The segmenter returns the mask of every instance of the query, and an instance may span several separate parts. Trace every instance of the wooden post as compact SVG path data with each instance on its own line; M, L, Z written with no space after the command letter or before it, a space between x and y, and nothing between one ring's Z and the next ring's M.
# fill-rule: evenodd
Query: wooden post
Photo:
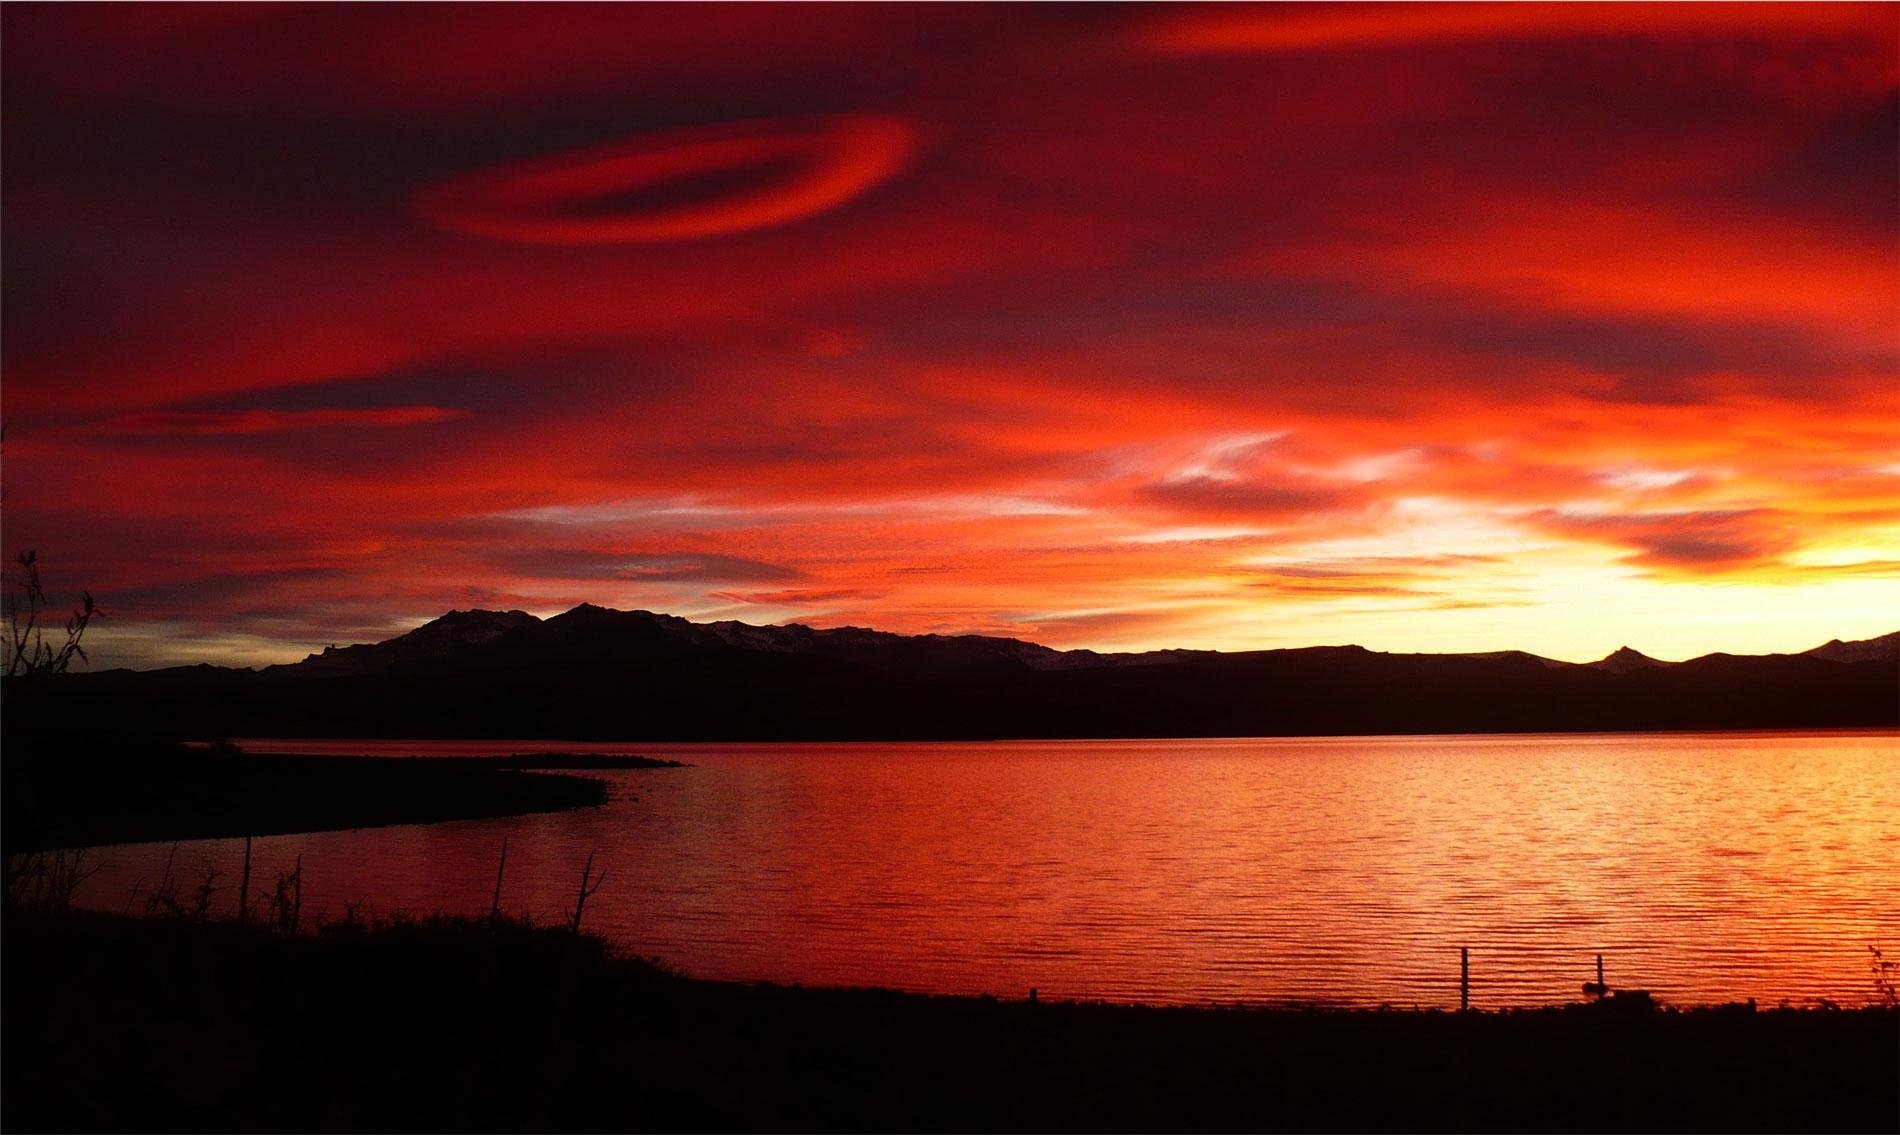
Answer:
M246 835L244 846L244 857L240 885L238 912L238 920L241 925L248 921L248 889L251 876L252 862L252 836Z
M505 835L501 847L500 859L491 904L491 921L499 918L499 904L506 862L508 846L508 841Z
M1596 983L1599 989L1607 993L1607 986L1605 982L1603 957L1600 953L1596 955Z
M1469 1011L1469 947L1461 947L1460 1012Z

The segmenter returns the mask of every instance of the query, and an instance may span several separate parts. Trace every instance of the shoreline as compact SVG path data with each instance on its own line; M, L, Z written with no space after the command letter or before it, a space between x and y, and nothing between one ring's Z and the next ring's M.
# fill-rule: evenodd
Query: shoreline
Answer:
M1456 740L1604 739L1624 737L1900 737L1900 727L1877 725L1846 725L1767 728L1537 732L1282 734L1208 736L1014 737L910 739L905 738L740 740L606 740L579 738L365 737L242 737L229 742L256 756L360 757L387 760L415 757L433 760L484 758L487 754L477 752L432 754L398 751L415 745L488 749L567 748L580 757L619 755L615 753L588 754L581 749L635 750L685 756L708 750L838 749L862 746L890 746L944 748L1020 745L1024 746L1211 745L1222 746L1415 741L1444 743Z
M1526 1130L1893 1130L1900 1093L1900 1038L1894 1009L1753 1010L1740 1006L1672 1011L1611 1004L1491 1012L1172 1006L1023 1001L697 980L621 953L594 935L506 918L432 918L336 923L295 936L227 923L8 910L5 1118L14 1129L405 1129Z
M502 754L425 754L383 755L350 753L272 752L252 750L237 746L235 755L248 759L274 762L320 762L325 766L350 766L360 768L401 767L410 762L420 762L432 767L526 771L590 771L643 770L689 767L685 762L633 754L604 753L598 754L567 751L519 751ZM186 746L192 752L211 751L193 746Z
M677 762L631 757L601 758L578 754L520 754L491 758L389 758L251 754L231 748L192 749L174 746L129 746L60 754L30 751L10 753L3 767L6 854L139 843L268 836L526 815L601 806L614 798L610 782L574 772L684 767Z

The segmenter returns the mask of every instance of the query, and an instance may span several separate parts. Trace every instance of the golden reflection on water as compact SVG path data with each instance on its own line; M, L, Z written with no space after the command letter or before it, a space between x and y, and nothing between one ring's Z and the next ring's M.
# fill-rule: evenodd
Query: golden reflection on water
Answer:
M1900 811L1892 806L1900 757L1893 735L1759 733L736 746L581 746L565 743L320 743L338 752L634 751L689 760L693 768L606 773L622 798L601 810L258 840L259 878L304 856L306 910L334 914L364 898L380 909L486 911L501 837L511 841L504 906L554 918L570 903L583 859L597 847L610 879L587 906L588 925L699 976L962 992L1176 1002L1313 1000L1357 1004L1456 1005L1459 946L1470 946L1476 1007L1576 1001L1601 952L1613 987L1642 987L1674 1002L1865 1000L1873 993L1868 944L1900 951ZM157 879L171 846L142 844L97 852L109 864L84 897L118 910L138 879ZM238 841L180 844L177 864L189 879L203 861L236 878ZM319 751L320 742L278 741L278 751Z

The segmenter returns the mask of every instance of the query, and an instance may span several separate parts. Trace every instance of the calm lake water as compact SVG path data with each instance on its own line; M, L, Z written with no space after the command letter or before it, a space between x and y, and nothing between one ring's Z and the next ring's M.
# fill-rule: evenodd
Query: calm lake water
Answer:
M1602 952L1612 986L1645 988L1672 1002L1870 1000L1870 943L1900 955L1900 747L1891 733L1494 736L900 744L587 746L560 742L244 742L253 751L360 753L636 752L690 761L693 767L598 774L616 786L610 806L571 813L258 839L254 872L262 882L303 856L306 915L336 915L359 899L375 909L486 911L502 837L510 842L503 906L553 918L571 903L582 862L594 848L608 879L586 908L586 925L697 976L954 992L1172 1002L1325 1002L1455 1007L1460 946L1469 946L1475 1007L1574 1002ZM99 908L119 910L140 879L148 889L174 849L165 843L94 851L108 865L81 896ZM235 885L241 840L180 843L176 869L194 884L213 865Z

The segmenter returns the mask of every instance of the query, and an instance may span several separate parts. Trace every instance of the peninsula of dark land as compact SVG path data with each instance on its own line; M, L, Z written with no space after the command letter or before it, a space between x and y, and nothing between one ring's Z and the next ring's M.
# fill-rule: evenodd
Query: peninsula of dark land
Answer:
M552 771L676 767L679 763L642 757L530 752L496 757L383 758L248 754L229 746L191 747L150 741L102 730L84 731L65 745L38 744L23 730L8 729L10 745L0 771L5 847L7 853L131 842L238 837L494 817L596 806L609 800L610 784L594 777L561 775Z
M1625 649L1592 663L1567 663L1517 651L1478 654L1392 654L1350 646L1234 652L1169 650L1114 655L985 636L899 635L860 629L689 622L673 616L584 605L547 620L519 611L455 611L387 642L325 650L298 663L255 670L201 666L142 672L120 670L60 676L42 692L46 710L62 721L110 712L164 737L567 738L577 740L912 740L1629 731L1900 726L1900 633L1778 656L1709 655L1671 664Z
M716 983L678 977L587 935L500 918L337 923L295 936L230 923L8 911L4 964L4 1123L8 1130L770 1130L1893 1131L1900 1120L1900 1024L1893 1009L1765 1010L1744 1006L1676 1012L1605 1004L1502 1013L1138 1007Z

